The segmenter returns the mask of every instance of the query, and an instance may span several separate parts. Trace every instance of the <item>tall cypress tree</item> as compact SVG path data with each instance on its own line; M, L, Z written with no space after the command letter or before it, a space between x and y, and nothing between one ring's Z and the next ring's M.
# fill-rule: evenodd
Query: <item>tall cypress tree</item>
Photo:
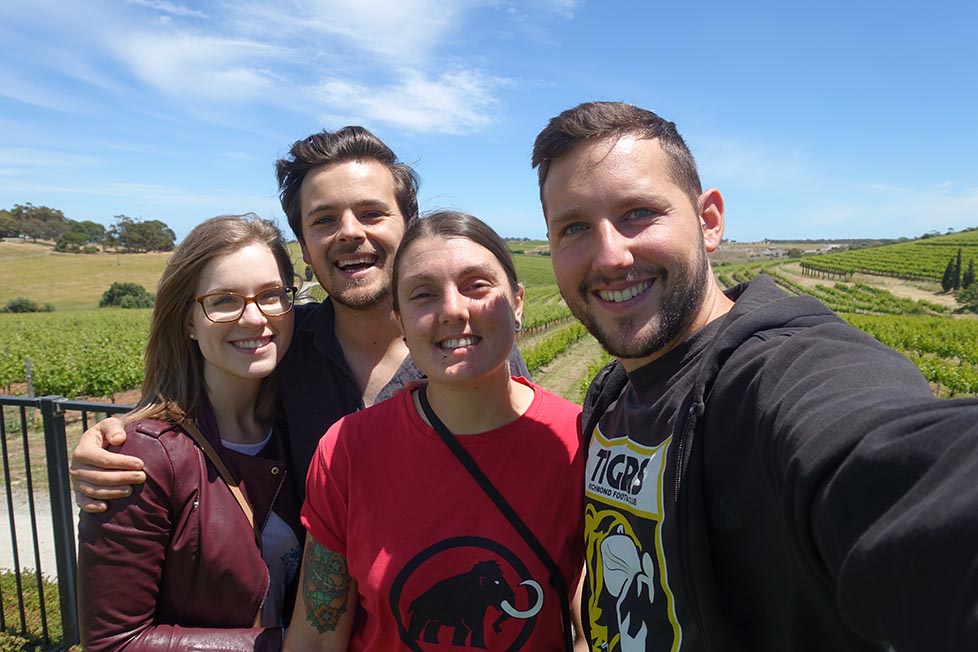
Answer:
M974 263L973 259L969 259L969 264L967 269L962 278L962 288L967 288L971 287L974 283L975 279L975 274Z
M962 251L960 247L958 248L956 263L955 267L953 281L953 289L957 290L961 288L962 272Z
M942 278L941 285L944 292L950 292L953 288L953 278L955 262L952 255L947 265Z

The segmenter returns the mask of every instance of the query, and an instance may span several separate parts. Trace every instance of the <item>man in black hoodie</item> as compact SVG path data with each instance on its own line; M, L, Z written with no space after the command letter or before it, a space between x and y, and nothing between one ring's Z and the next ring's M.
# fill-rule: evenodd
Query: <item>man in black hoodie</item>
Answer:
M588 575L583 606L590 649L629 652L854 650L953 651L978 649L978 400L936 400L921 374L907 359L846 324L813 298L787 296L766 276L723 293L717 285L706 255L720 244L724 225L723 198L715 188L702 191L692 156L672 123L630 104L586 103L554 117L537 138L533 151L557 281L570 308L609 352L621 359L599 374L586 398L584 425L589 444L585 484Z

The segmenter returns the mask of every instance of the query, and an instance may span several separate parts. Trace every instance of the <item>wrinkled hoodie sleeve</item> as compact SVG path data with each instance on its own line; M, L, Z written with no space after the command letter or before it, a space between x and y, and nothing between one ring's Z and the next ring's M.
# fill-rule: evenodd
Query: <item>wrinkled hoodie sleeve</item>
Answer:
M728 356L712 390L714 396L724 397L742 427L754 429L769 484L781 507L791 541L817 579L835 591L839 611L851 628L868 639L887 642L900 652L978 649L978 401L934 399L926 380L905 357L831 316L818 325L795 328L790 325L757 332Z

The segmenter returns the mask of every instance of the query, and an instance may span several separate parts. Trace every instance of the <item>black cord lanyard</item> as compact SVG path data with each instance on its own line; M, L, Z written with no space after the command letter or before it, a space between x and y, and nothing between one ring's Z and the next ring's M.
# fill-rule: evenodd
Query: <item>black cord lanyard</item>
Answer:
M542 544L478 466L474 460L434 412L426 396L426 387L422 386L418 391L419 403L427 419L442 440L509 522L520 536L545 566L550 574L549 581L557 592L561 605L562 628L566 652L573 652L574 643L572 634L568 588L559 568Z

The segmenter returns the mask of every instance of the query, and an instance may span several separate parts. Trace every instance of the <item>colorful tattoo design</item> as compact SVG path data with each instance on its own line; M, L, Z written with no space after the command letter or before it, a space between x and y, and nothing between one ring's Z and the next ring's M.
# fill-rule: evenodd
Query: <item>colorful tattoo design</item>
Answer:
M303 563L305 575L302 591L306 612L307 621L320 633L335 631L340 618L346 611L350 584L346 561L340 554L330 551L316 541L311 541L304 552Z

